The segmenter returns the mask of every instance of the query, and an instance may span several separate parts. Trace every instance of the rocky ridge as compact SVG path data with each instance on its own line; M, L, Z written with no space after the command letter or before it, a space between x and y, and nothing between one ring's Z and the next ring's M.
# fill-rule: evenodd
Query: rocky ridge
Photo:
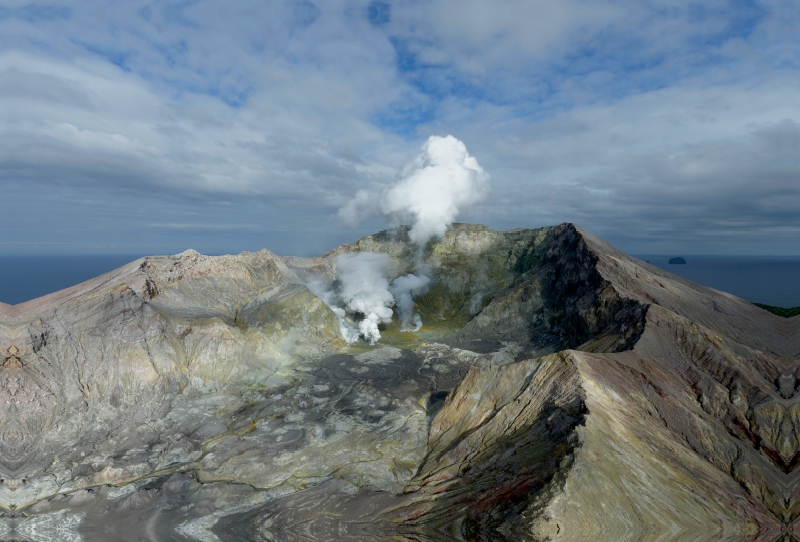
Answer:
M402 228L369 236L315 259L286 258L263 252L208 258L190 250L177 256L144 258L79 286L16 306L0 305L0 392L5 405L0 421L0 540L559 540L688 538L698 540L800 540L800 489L796 480L800 455L800 320L781 318L727 294L701 287L630 257L581 229L568 224L548 228L499 232L477 225L457 225L419 254ZM337 255L365 251L389 253L394 277L424 265L434 276L431 290L415 300L425 326L410 334L391 323L376 347L343 343L334 313L304 285L311 276L334 282Z

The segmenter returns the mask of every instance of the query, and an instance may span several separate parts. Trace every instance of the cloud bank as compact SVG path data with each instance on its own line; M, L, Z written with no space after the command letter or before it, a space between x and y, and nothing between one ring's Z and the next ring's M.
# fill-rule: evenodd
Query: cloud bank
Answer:
M429 226L428 201L383 200L385 187L430 134L455 134L492 174L492 198L472 207L454 200L462 219L500 229L574 221L630 251L698 253L797 253L800 164L794 157L800 114L800 13L787 2L714 0L700 3L510 0L354 1L272 0L254 3L85 1L68 6L12 2L0 9L0 188L5 206L0 252L174 252L190 247L213 253L269 248L282 253L314 255L381 227L385 211L396 220L420 221L414 235L442 231L438 213ZM334 216L339 209L359 227L345 230Z

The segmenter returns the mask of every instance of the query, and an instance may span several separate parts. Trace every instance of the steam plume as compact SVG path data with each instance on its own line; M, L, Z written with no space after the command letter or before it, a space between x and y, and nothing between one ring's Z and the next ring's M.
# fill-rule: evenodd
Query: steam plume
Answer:
M349 202L339 209L338 215L348 226L355 226L360 222L380 212L380 195L363 189L357 191L355 195Z
M354 342L360 335L373 345L380 337L379 324L392 321L392 306L396 308L403 330L418 331L422 325L421 317L414 313L414 298L427 292L431 281L427 273L419 270L423 248L430 239L442 237L459 213L486 199L490 193L489 176L468 152L464 143L449 134L445 137L431 136L421 148L422 152L399 171L397 181L380 194L360 189L349 202L339 209L338 215L346 224L354 225L372 215L382 214L395 223L411 223L409 238L418 248L418 272L393 279L391 286L386 275L390 259L385 255L363 252L355 256L340 256L337 260L337 275L340 287L338 292L322 292L321 298L332 308L339 318L343 336L349 342ZM356 330L350 322L358 315L364 315Z
M357 342L360 337L374 345L381 337L379 324L391 323L395 307L401 322L401 329L405 331L418 331L422 325L421 317L414 313L414 297L425 293L428 289L431 279L426 275L410 274L396 278L390 283L388 276L390 261L389 255L369 252L353 254L343 254L336 259L336 281L333 286L326 280L318 279L307 282L308 288L332 309L338 319L342 337L350 344Z
M348 312L363 315L363 320L358 324L360 334L371 344L375 344L380 337L379 324L391 322L393 312L391 307L396 303L389 289L389 283L387 277L387 272L390 260L388 255L369 252L364 252L353 255L343 254L336 259L336 271L340 284L338 293Z
M478 203L484 202L490 193L489 181L490 177L480 166L475 158L468 154L465 144L449 134L445 137L431 136L422 147L422 153L400 170L397 182L383 191L380 195L360 189L353 199L339 210L338 216L347 223L352 225L372 215L382 214L397 222L410 222L412 226L409 234L411 241L422 248L430 239L442 237L459 213Z
M322 300L335 314L339 322L339 329L342 336L348 344L352 344L358 341L360 335L357 329L352 326L348 320L345 308L341 305L341 301L337 293L326 281L319 279L315 279L307 282L306 284L310 291Z
M420 316L414 313L414 303L413 298L423 294L428 290L431 279L425 275L408 274L404 276L394 279L390 288L395 300L396 307L401 321L401 329L405 331L418 331L422 326L422 321Z

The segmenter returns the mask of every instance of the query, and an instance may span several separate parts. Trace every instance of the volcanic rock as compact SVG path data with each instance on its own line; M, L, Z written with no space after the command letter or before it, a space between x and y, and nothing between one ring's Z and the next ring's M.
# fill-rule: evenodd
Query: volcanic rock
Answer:
M628 256L598 238L570 224L532 230L494 231L483 226L458 224L420 253L405 228L383 231L316 258L279 257L267 251L209 258L191 250L172 257L146 257L75 287L16 306L0 305L0 492L0 540L419 540L787 540L800 539L800 319L779 317L731 295L697 285ZM365 251L388 253L395 278L425 266L433 278L430 290L414 300L425 325L415 334L390 323L376 346L344 343L335 313L305 286L312 278L334 284L336 256Z

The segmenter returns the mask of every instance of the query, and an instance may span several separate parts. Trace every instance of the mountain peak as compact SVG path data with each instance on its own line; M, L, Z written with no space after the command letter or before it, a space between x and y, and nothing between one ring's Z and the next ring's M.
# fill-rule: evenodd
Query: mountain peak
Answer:
M77 286L16 306L0 305L0 391L7 407L0 415L0 507L27 515L9 519L8 529L24 530L29 517L77 532L108 532L109 539L124 539L154 521L165 531L200 540L210 521L219 540L265 537L264 525L283 536L302 523L309 539L359 528L368 536L404 536L411 539L494 538L573 540L591 537L652 539L680 530L688 538L724 538L725 533L753 532L770 541L792 526L800 506L785 490L795 473L800 440L789 422L799 396L800 319L777 317L729 294L703 287L638 261L573 224L498 232L480 225L456 224L440 239L415 247L402 227L367 236L316 258L279 257L267 251L208 257L191 250L176 255L143 258ZM391 289L399 278L427 276L403 299L421 320L416 332L403 328L397 312L381 323L381 337L375 346L343 335L343 322L356 323L369 316L342 303L341 257L368 253L379 266L383 288ZM400 311L401 294L395 289L391 310Z

